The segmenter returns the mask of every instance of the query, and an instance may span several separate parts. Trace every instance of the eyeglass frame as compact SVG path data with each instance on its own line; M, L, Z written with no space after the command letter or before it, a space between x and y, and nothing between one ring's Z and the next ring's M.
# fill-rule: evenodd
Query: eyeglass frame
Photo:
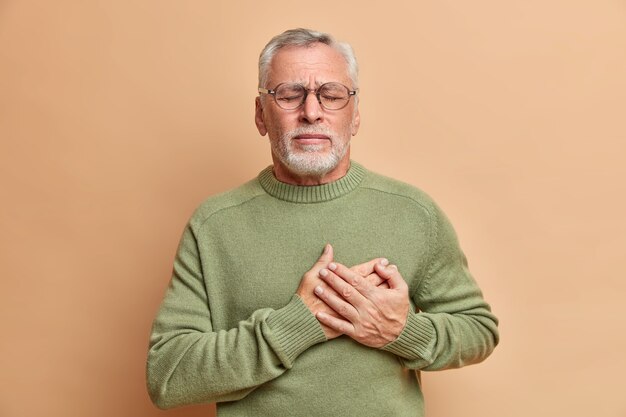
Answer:
M295 83L286 82L278 84L274 89L268 89L261 87L257 88L259 93L272 95L277 106L284 110L296 110L303 106L310 92L314 92L315 95L320 106L325 110L329 111L342 110L349 104L351 97L356 97L359 89L350 90L350 88L339 82L329 82L322 84L317 89L308 89L303 84ZM302 86L305 92L303 97L299 105L291 109L285 109L279 104L276 98L276 92L281 85L292 84ZM326 84L336 84L340 85L346 89L348 93L348 98L342 107L335 109L327 108L321 101L320 91Z

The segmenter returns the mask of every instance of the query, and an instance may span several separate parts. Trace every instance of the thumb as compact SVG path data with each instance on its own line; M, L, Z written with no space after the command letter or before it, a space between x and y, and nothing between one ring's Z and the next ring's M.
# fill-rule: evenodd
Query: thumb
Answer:
M374 267L376 263L381 263L384 265L388 264L388 260L385 258L375 258L367 262L354 266L349 269L351 269L359 274L364 277L371 275L375 271Z
M376 264L375 267L377 274L383 279L387 281L389 288L394 289L406 284L400 274L396 265L392 265L386 266L380 264Z
M329 263L333 261L334 253L333 247L329 244L326 244L322 253L318 259L317 264L320 265L324 265L324 267Z

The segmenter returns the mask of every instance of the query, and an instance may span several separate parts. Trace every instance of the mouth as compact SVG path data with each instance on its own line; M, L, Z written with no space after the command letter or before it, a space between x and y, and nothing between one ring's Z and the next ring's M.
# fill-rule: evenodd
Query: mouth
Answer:
M317 134L314 133L310 134L300 134L292 138L299 143L304 144L319 144L324 143L330 140L329 136L322 134Z

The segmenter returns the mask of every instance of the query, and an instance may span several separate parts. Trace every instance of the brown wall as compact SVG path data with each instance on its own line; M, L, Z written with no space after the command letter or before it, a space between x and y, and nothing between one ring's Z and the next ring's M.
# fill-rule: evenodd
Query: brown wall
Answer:
M622 1L411 1L371 2L322 0L309 4L272 0L266 2L188 1L0 1L0 267L0 416L210 416L210 405L163 413L151 406L143 383L146 346L151 321L168 281L177 240L188 215L203 198L249 179L270 162L267 144L254 129L253 116L258 52L271 36L289 27L304 26L329 31L353 44L361 61L361 131L353 143L353 157L372 169L422 187L438 201L455 224L472 269L501 320L502 343L487 363L461 370L425 374L423 378L431 417L626 416L623 375L626 370L623 303L626 292L626 164L626 4Z

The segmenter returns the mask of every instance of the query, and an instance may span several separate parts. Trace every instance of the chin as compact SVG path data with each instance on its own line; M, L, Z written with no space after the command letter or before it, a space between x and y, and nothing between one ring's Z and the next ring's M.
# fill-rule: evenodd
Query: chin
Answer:
M292 173L304 176L322 176L335 169L339 163L339 159L334 155L322 155L292 154L281 160L289 169Z

